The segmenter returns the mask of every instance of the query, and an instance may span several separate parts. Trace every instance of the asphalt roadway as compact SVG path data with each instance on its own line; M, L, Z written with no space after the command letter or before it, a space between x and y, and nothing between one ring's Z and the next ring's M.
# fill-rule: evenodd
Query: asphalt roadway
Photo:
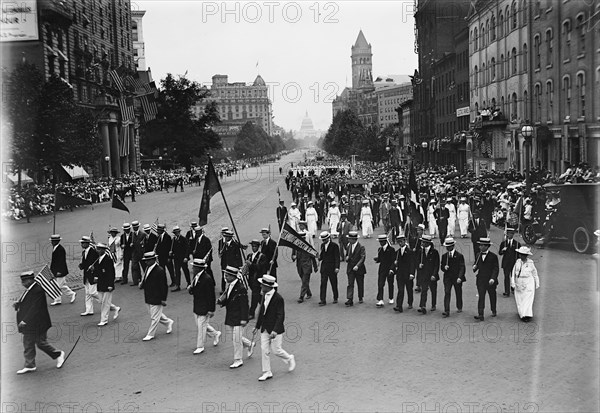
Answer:
M18 277L22 270L41 267L50 257L49 237L53 219L49 216L2 224L2 412L147 412L190 411L213 412L477 412L534 412L599 411L598 271L596 257L577 254L565 248L535 249L534 259L542 285L536 293L533 322L525 324L518 319L514 299L498 296L498 317L490 318L489 303L484 323L472 319L477 312L475 278L470 268L473 260L470 241L458 239L458 249L466 254L467 266L463 313L457 315L453 298L451 316L443 320L443 284L438 285L437 311L421 316L415 309L399 314L392 310L393 305L375 308L377 265L372 261L378 246L376 239L359 239L367 248L366 302L345 308L346 267L343 263L339 277L340 304L334 305L328 289L328 306L318 307L319 275L313 275L311 286L314 297L298 305L300 281L287 248L280 248L279 291L286 300L286 331L282 347L296 356L297 369L289 374L286 364L272 356L273 380L258 382L261 371L260 349L237 370L228 369L233 359L231 336L224 334L218 347L208 346L202 355L193 355L196 337L191 296L184 291L169 294L165 313L176 321L171 335L160 326L155 341L141 342L150 322L140 289L118 285L112 301L123 308L117 320L99 328L99 307L93 317L80 317L84 307L83 290L78 290L77 302L49 308L54 326L47 332L52 345L69 352L80 336L81 340L61 370L45 354L38 352L36 373L16 375L23 365L22 346L11 304L22 291ZM136 219L144 223L165 222L170 230L176 223L184 228L197 216L202 188L186 187L184 193L162 192L139 196L136 203L127 202L131 215L102 204L57 214L57 229L69 254L70 285L81 287L77 266L80 248L77 239L93 231L96 241L105 240L107 227ZM260 237L259 229L266 226L276 229L277 186L288 206L292 198L278 169L301 160L302 152L295 152L275 164L264 165L226 179L222 186L243 243ZM219 193L213 199L207 232L214 243L221 226L231 226ZM492 252L496 252L502 236L502 229L492 228ZM223 331L224 309L218 309L211 324Z

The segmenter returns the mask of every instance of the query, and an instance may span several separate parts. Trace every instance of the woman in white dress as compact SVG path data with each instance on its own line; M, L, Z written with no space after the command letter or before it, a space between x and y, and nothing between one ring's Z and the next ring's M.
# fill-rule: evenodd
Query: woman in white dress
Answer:
M298 224L301 218L301 214L295 202L290 203L290 208L288 211L288 223L296 232L299 229Z
M455 232L457 215L455 206L452 202L452 198L447 198L447 201L445 207L449 212L447 235L449 237L454 237Z
M537 271L533 262L529 257L532 253L528 247L523 246L516 250L519 256L512 270L511 277L511 286L514 290L514 295L519 316L523 321L527 322L531 320L533 316L533 304L535 295L535 291L540 285Z
M435 218L434 213L436 206L436 202L433 198L429 203L428 210L428 217L427 217L429 229L429 235L433 236L434 238L437 231L437 223Z
M309 201L307 205L308 205L305 215L306 215L307 229L308 235L310 238L314 238L317 230L318 214L316 210L313 205L313 201Z
M458 213L457 215L461 234L461 238L467 237L468 233L468 225L471 213L469 205L466 202L466 198L461 198L458 207Z
M373 218L371 209L369 205L369 200L363 200L362 204L363 204L361 209L360 220L362 228L362 233L364 238L370 238L373 232L373 223L372 225Z
M122 281L122 270L123 266L122 257L122 251L120 247L120 241L119 230L113 226L108 232L108 248L109 254L113 260L115 269L115 281Z
M332 201L328 211L327 219L329 223L331 237L338 237L337 226L340 220L341 214L336 201Z

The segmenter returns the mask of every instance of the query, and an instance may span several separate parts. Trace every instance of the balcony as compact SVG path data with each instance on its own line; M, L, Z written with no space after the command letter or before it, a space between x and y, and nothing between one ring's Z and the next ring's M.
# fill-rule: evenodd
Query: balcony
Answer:
M60 25L64 25L68 26L72 24L72 10L65 0L41 0L38 2L39 6L39 11L41 20L49 21L54 22Z

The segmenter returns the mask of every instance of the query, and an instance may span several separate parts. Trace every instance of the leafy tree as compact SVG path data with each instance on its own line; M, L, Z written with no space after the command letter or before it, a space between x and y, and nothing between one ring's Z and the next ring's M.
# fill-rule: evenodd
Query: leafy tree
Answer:
M271 137L259 126L250 121L248 121L241 129L238 133L234 145L234 149L237 157L257 157L273 153L273 149Z
M158 99L158 114L156 119L144 125L142 130L143 140L141 144L144 152L151 152L156 149L167 148L167 153L177 162L183 165L190 172L194 157L202 157L211 149L217 149L222 147L220 136L209 128L220 121L215 101L207 104L202 115L198 119L194 118L192 107L209 97L209 90L181 75L176 78L170 73L161 82L161 88Z
M363 160L377 162L384 162L388 160L389 153L385 150L388 142L392 141L394 136L398 134L398 133L394 125L389 125L379 134L376 127L366 128L362 134L353 143L353 153L358 154L360 159Z
M354 112L350 110L348 110L337 113L323 140L323 149L332 154L342 156L348 156L353 154L354 142L360 140L365 131L364 127Z

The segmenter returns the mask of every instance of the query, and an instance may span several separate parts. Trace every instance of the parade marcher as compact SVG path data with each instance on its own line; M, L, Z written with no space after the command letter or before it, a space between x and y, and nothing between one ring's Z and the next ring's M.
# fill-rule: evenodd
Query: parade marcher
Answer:
M174 287L172 291L179 291L180 289L176 283L176 282L171 254L173 247L172 238L166 231L166 224L158 224L157 229L158 238L154 249L158 259L158 264L166 271L168 270L171 281L170 287Z
M192 354L201 354L204 350L207 335L214 338L213 344L215 347L219 343L221 332L213 328L209 323L210 319L214 316L216 299L215 294L215 283L213 278L206 270L207 266L205 260L201 259L194 259L192 263L192 272L193 278L190 285L187 286L187 290L193 297L193 311L196 319L197 333L197 339L196 348Z
M348 250L346 258L347 266L348 285L347 290L347 300L345 305L349 307L353 306L354 298L354 285L356 281L358 289L358 295L359 303L363 303L364 293L364 277L366 273L365 261L366 255L365 248L358 241L358 233L355 231L351 231L348 236L349 241Z
M312 201L309 201L307 209L305 213L307 225L307 233L310 238L314 238L317 231L317 223L319 218L316 210Z
M173 234L171 241L171 250L169 254L174 268L174 279L175 287L171 292L179 291L181 283L181 272L183 271L186 281L188 287L191 281L188 265L188 258L189 256L187 239L181 236L181 229L176 225L172 230Z
M446 247L447 252L442 255L441 262L441 269L444 275L443 279L444 289L444 311L442 314L444 318L450 316L450 304L452 287L455 291L457 312L462 312L463 305L462 292L462 284L466 281L465 274L465 267L464 256L459 252L455 250L455 240L451 237L445 239L443 246Z
M497 316L496 307L496 289L498 282L498 275L499 271L498 258L493 252L489 251L489 247L491 246L491 242L489 238L482 238L478 241L480 249L480 252L473 266L473 272L477 272L476 283L479 297L478 302L478 316L473 317L478 320L484 321L484 314L486 293L489 295L492 317Z
M296 232L298 229L298 223L301 219L301 213L299 209L297 208L297 204L294 202L292 202L288 211L288 223Z
M540 284L538 274L533 261L528 257L532 255L530 248L523 246L516 250L519 257L512 270L511 279L511 286L514 290L514 294L517 307L518 314L522 321L529 322L533 316L533 305L535 294L535 290L539 288Z
M394 304L394 273L393 269L396 252L394 248L389 244L387 235L383 234L378 236L379 246L377 257L374 257L374 261L379 264L378 271L378 285L377 300L376 307L383 307L384 303L383 299L384 291L384 287L387 280L388 290L389 304Z
M312 293L310 289L310 279L313 268L315 272L318 270L318 265L315 257L302 250L296 250L294 249L292 253L292 261L295 261L298 273L302 283L298 303L302 303L305 297L308 299L312 297ZM304 231L297 233L302 237L308 234Z
M337 226L339 222L341 217L341 213L337 205L337 201L332 201L327 214L327 220L329 224L330 232L331 237L336 238L338 235Z
M157 233L152 231L152 227L148 224L144 224L143 227L143 234L145 234L144 247L143 253L153 251L155 251L156 244L158 240L158 236Z
M140 283L140 289L144 289L144 297L151 320L150 326L147 335L141 340L146 341L154 339L159 322L167 327L166 334L171 334L174 321L166 316L163 311L164 305L165 307L168 293L168 285L165 270L158 264L155 252L151 251L144 254L143 260L146 267L144 275Z
M437 224L435 216L436 206L436 201L435 199L431 199L427 210L427 218L429 229L429 234L433 239L438 231Z
M494 202L492 199L490 190L486 190L485 195L482 201L481 215L485 223L487 230L491 229L490 228L493 210L494 210Z
M394 310L398 312L403 312L404 293L406 289L408 309L413 309L413 281L415 277L415 254L406 243L406 238L404 233L400 233L397 240L399 247L395 255L395 259L393 265L392 270L395 274L398 287L398 292L396 306ZM420 253L420 245L418 250Z
M211 268L211 264L213 259L213 250L212 243L209 238L205 235L202 227L196 225L195 230L195 237L192 241L192 244L189 244L188 249L192 259L201 259L205 260L207 267L206 271L208 272L211 277L215 278L213 272Z
M331 240L331 236L327 231L320 233L320 238L322 242L321 246L321 250L318 258L321 263L320 266L321 279L320 288L320 299L319 306L323 306L326 305L326 298L327 286L328 280L331 285L333 296L333 303L337 305L338 299L338 275L340 264L340 250L338 245Z
M444 207L439 206L434 212L434 216L436 220L436 224L440 239L440 242L443 243L447 235L448 228L449 210Z
M123 233L120 238L120 247L122 250L122 255L123 267L121 277L121 285L125 285L128 284L128 274L131 265L132 267L132 279L133 277L133 271L132 260L134 248L134 235L131 230L131 224L127 223L123 223ZM138 261L138 268L139 266L139 259Z
M121 308L112 303L112 298L115 285L115 272L114 263L108 252L108 246L99 242L96 247L98 254L97 263L93 265L93 275L97 290L98 299L101 305L101 314L98 326L103 326L108 324L109 314L112 308L115 312L113 318L115 320L118 316Z
M96 285L94 281L93 266L97 262L98 256L97 250L91 247L91 240L89 236L84 236L79 240L82 248L82 257L78 268L83 272L83 282L85 290L85 311L81 314L82 316L93 315L94 311L92 299L98 300L97 289Z
M418 255L414 258L418 260L417 269L417 273L418 283L422 289L421 294L418 312L425 314L427 313L426 306L428 290L431 290L431 299L432 297L431 311L436 311L437 293L437 281L439 281L439 272L440 264L439 253L433 246L432 235L423 235L422 240L422 246Z
M510 296L510 287L512 270L517 259L517 250L522 246L518 241L514 239L514 235L515 229L507 227L505 233L506 238L501 243L499 249L499 254L502 258L501 267L504 273L504 291L503 296L508 297Z
M56 283L63 293L70 297L70 303L74 303L77 294L68 287L66 280L66 276L68 275L68 271L65 248L60 243L62 237L58 234L54 234L49 239L53 247L50 268ZM53 306L62 304L61 295L49 305Z
M486 225L484 221L480 216L480 212L476 210L473 213L473 218L469 224L469 232L471 232L471 238L473 250L474 257L477 257L479 250L479 240L487 237L487 232Z
M138 221L132 221L132 229L133 233L132 238L132 278L133 282L132 286L137 286L141 279L141 263L144 253L144 248L147 236L143 231L139 231L139 225L140 225ZM126 274L123 275L124 281L126 280Z
M362 230L363 237L370 238L373 233L373 215L368 200L364 200L362 204L363 204L360 214L360 219Z
M340 257L341 261L345 261L345 257L348 245L348 235L351 230L352 225L347 219L347 213L343 212L341 215L341 221L338 223L337 228L339 239Z
M243 366L243 347L248 348L248 358L252 355L255 343L249 340L243 336L244 329L248 321L248 300L247 291L242 282L239 281L238 274L239 269L235 267L229 266L224 269L224 274L226 281L226 288L217 301L220 306L226 308L225 324L228 330L232 333L234 349L234 361L229 367L233 369Z
M230 230L226 230L223 234L223 243L219 252L221 259L221 268L222 272L221 281L221 295L225 290L225 285L226 283L224 271L229 266L239 268L242 266L242 257L239 243L233 239L234 233Z
M269 228L262 228L260 232L263 239L261 242L261 246L260 250L262 254L264 254L267 259L267 267L265 273L272 275L277 279L277 270L278 266L277 262L278 254L277 242L271 238L271 232Z
M279 205L276 210L276 215L278 223L280 230L282 229L286 219L287 213L287 209L284 204L284 200L279 200Z
M110 256L114 263L115 269L115 282L119 282L122 281L123 260L121 256L121 250L120 246L121 238L118 234L119 234L119 230L113 226L108 232L109 235L107 244L108 248L108 252Z
M456 227L457 213L456 208L453 202L452 203L452 198L447 198L446 202L445 207L448 211L448 218L447 233L449 237L454 237Z
M319 193L316 197L315 205L315 209L317 214L317 226L319 230L322 228L322 224L324 219L325 207L325 200L322 193Z
M391 203L389 202L389 198L387 194L383 194L383 198L379 208L379 212L384 228L385 234L389 233L390 229L390 218L389 211L391 207Z
M470 206L466 203L467 199L463 197L464 198L460 198L460 202L458 208L457 214L459 225L460 230L461 238L467 237L469 224L471 213Z
M27 271L20 275L21 283L26 290L13 305L16 312L16 318L18 331L23 335L23 342L25 363L24 368L17 371L17 375L36 371L36 346L57 362L57 368L61 368L65 360L65 355L64 351L58 350L48 343L47 338L47 331L52 325L46 302L45 292L41 286L34 281L35 275L33 271Z
M195 245L195 241L197 237L196 228L199 224L195 221L190 222L190 229L186 232L185 239L187 240L188 246L188 250L191 254Z
M280 357L288 364L288 371L293 371L296 365L294 355L288 354L282 347L285 320L284 301L282 297L275 289L278 285L275 278L268 274L265 275L257 281L262 285L262 290L264 298L259 309L259 313L254 332L261 331L262 374L258 380L265 381L274 377L271 371L270 358L270 354Z
M252 252L247 255L246 260L250 262L248 276L248 282L252 293L248 319L252 320L255 316L256 309L260 303L261 291L261 287L257 280L265 274L269 267L269 262L266 256L258 250L261 245L261 241L254 239L250 243Z
M425 231L426 226L422 223L417 225L416 231L416 235L409 234L408 244L408 247L412 250L413 254L413 260L415 260L415 269L417 264L416 259L420 257L422 246L422 237ZM416 282L415 292L421 292L421 288L419 279L417 277Z
M395 244L397 237L401 230L402 226L402 212L398 206L397 200L393 199L391 202L391 206L388 212L389 215L390 225L392 232L392 244Z

